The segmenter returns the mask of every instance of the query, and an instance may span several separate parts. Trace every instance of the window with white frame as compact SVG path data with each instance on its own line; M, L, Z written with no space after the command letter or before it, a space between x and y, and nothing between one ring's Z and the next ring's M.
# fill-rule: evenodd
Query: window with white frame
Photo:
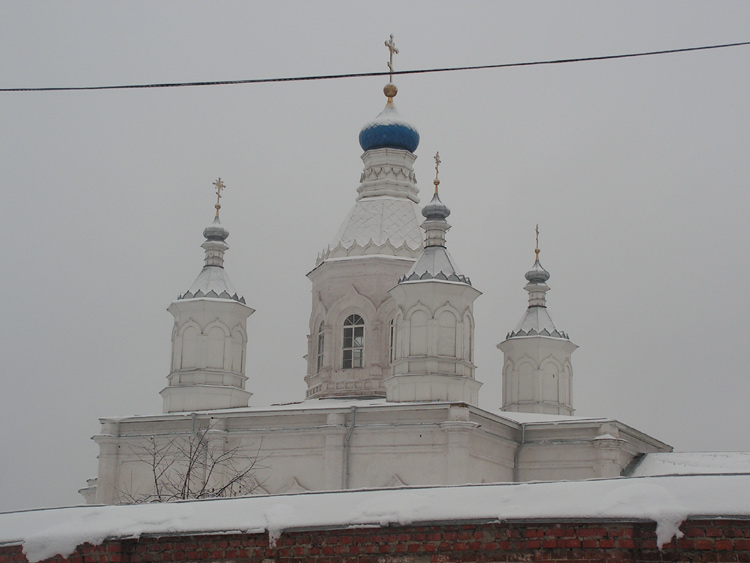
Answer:
M365 328L363 318L356 314L352 314L345 319L343 329L343 355L342 368L347 369L360 368L364 367L364 332Z

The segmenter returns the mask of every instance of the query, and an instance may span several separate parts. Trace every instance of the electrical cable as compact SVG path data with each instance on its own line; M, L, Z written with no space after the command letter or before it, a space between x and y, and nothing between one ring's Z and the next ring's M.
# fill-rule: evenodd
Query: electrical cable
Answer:
M139 84L100 86L46 87L16 88L0 88L0 92L37 92L60 91L107 90L165 88L251 84L282 82L293 82L370 77L394 75L405 75L504 68L561 64L631 58L734 47L750 45L750 41L674 49L599 56L497 64L397 71L392 71L305 76L215 81Z

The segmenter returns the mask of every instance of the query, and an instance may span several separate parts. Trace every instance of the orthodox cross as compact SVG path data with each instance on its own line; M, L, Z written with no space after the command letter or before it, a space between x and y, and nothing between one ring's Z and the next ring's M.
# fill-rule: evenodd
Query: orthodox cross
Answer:
M390 71L389 78L389 82L392 82L393 64L393 55L399 53L399 51L396 47L393 34L391 34L389 40L385 41L385 46L388 47L390 54L390 58L387 64Z
M536 247L535 249L536 261L538 261L540 252L539 245L539 232L538 223L535 230L536 234Z
M220 200L222 196L221 192L226 186L222 181L220 177L212 184L216 189L217 201L215 205L216 211L216 217L219 218L219 211L221 207Z
M436 152L434 159L435 159L435 166L436 174L434 182L433 182L435 186L435 194L439 193L438 192L438 187L440 183L439 178L438 180L439 170L439 165L441 164L441 160L439 156L439 152Z

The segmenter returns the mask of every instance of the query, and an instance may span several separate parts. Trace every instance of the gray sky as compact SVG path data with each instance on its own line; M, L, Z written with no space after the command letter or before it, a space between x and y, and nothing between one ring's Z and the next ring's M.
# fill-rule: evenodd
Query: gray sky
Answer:
M220 175L226 183L221 219L230 232L226 268L256 314L248 322L251 406L303 399L310 288L306 275L353 203L362 166L357 138L360 127L383 109L383 77L336 81L129 91L0 94L0 243L3 255L0 270L0 423L0 510L80 503L77 491L95 473L99 416L160 412L169 359L172 318L164 309L193 282L202 265L202 229L212 220L214 197L211 184ZM552 273L548 301L552 318L581 347L574 355L574 405L579 415L609 415L684 450L750 450L750 421L747 341L750 306L744 285L750 271L748 104L750 46L730 49L605 62L398 77L397 108L422 134L415 167L423 198L430 193L434 151L441 153L441 198L452 210L448 249L484 295L475 302L477 379L484 382L479 401L486 408L499 407L502 355L495 347L520 318L526 306L523 274L533 263L534 225L540 223L543 266ZM385 39L392 33L401 52L394 62L398 69L471 65L601 55L750 40L750 2L324 2L26 2L0 4L0 87L87 85L237 79L386 70Z

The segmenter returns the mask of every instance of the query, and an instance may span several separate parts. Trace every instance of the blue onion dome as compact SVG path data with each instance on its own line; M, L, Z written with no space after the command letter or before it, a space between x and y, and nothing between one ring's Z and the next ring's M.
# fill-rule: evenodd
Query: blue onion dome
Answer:
M364 151L382 148L400 149L414 152L419 145L420 137L416 128L404 120L397 111L393 103L390 99L383 111L373 120L365 125L359 133L359 143Z
M524 275L528 282L537 284L544 283L550 278L549 272L545 270L537 259L534 264L531 270Z
M437 191L431 200L422 210L422 215L428 220L445 220L451 213L449 208L443 204L439 198Z
M212 224L205 228L203 232L204 237L208 240L215 241L224 241L228 238L229 234L228 230L221 224L217 214Z

